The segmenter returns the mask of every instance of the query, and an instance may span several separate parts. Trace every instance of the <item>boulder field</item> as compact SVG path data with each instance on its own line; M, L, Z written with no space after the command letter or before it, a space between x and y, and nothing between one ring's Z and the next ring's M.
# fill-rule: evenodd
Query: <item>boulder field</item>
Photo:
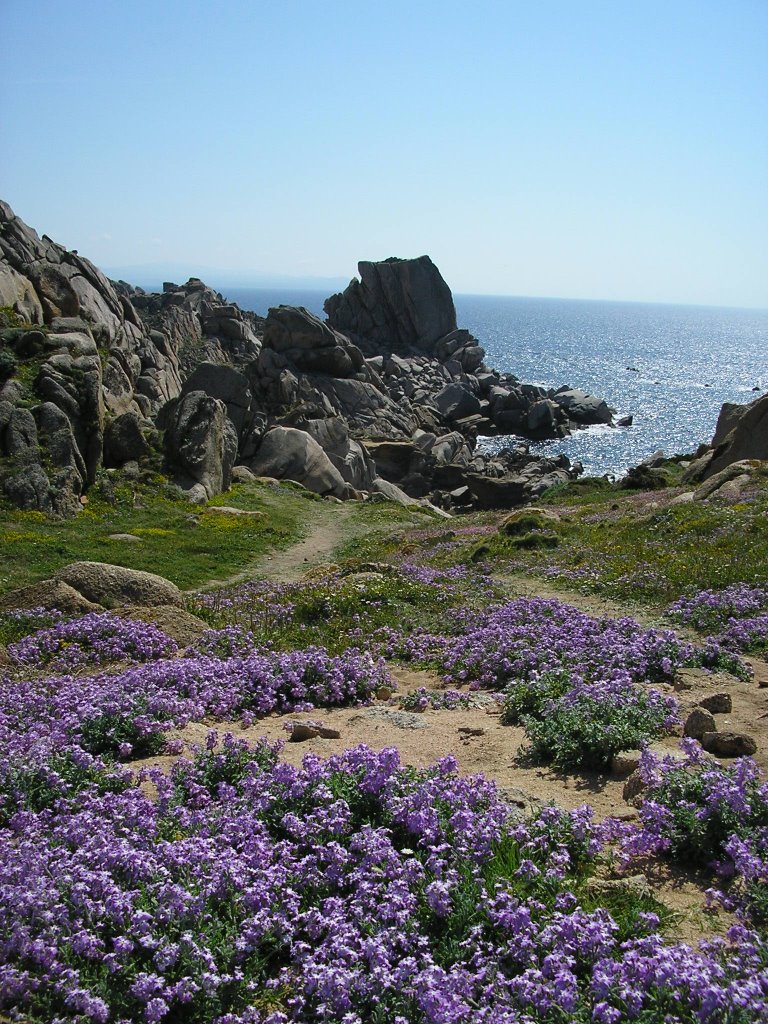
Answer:
M417 500L447 509L507 506L528 501L580 471L564 457L549 459L531 455L524 441L559 437L589 423L613 424L613 414L604 401L574 388L544 389L488 367L479 341L458 327L451 291L428 256L359 263L359 278L325 302L326 321L301 308L277 306L263 318L239 308L196 278L153 294L109 279L89 261L30 229L4 202L0 205L0 490L17 507L62 515L74 514L102 469L135 476L162 468L194 501L204 501L229 488L234 469L296 481L317 493L347 500L379 495L409 503ZM510 448L492 456L477 449L478 435L512 435Z

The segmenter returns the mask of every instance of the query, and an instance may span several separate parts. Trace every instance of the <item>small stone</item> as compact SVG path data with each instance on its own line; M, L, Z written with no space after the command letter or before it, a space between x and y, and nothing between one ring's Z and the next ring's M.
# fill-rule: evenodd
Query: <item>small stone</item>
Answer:
M623 799L628 803L634 806L639 806L642 802L642 795L648 787L643 779L640 772L635 769L625 783L622 791Z
M319 737L320 733L318 728L314 725L309 723L294 722L290 731L289 742L300 742Z
M717 693L706 696L699 701L699 706L714 714L727 714L732 712L732 696L728 693Z
M616 776L622 777L632 775L637 769L640 763L641 751L638 749L633 750L621 751L613 756L611 764L611 773Z
M228 506L209 506L206 510L207 514L216 514L239 517L246 517L254 519L262 519L266 517L264 511L246 510Z
M126 533L117 533L108 535L108 539L115 541L129 543L143 543L143 539L135 535Z
M321 722L311 720L295 721L288 723L289 733L290 731L289 742L302 742L313 738L334 739L340 738L340 734L339 730L327 727Z
M391 688L387 686L383 685L377 689L376 694L376 698L380 701L384 702L388 701L392 698L393 692Z
M706 732L701 738L701 744L706 751L721 757L731 757L750 756L756 753L757 745L753 737L746 734L731 732Z
M587 881L586 886L587 892L597 897L610 895L623 896L652 896L652 890L644 873L617 879L606 879L592 878Z
M700 739L707 733L715 733L718 729L714 718L710 711L706 710L702 707L695 707L686 720L684 726L684 735L691 738Z
M475 736L481 736L485 735L485 729L481 727L476 727L462 726L457 729L458 733L466 737Z

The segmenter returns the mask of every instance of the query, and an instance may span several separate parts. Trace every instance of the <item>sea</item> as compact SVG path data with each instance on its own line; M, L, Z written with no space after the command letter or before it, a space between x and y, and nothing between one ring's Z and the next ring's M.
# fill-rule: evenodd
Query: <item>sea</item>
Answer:
M458 325L470 331L486 350L486 363L498 370L512 373L522 381L549 387L572 386L602 396L619 416L632 415L633 425L626 428L599 426L583 429L562 440L531 443L531 450L548 454L563 454L583 464L585 474L617 477L658 450L670 455L693 452L700 444L711 440L722 403L750 403L768 390L768 310L619 302L455 294ZM323 318L324 292L304 290L226 288L226 298L262 315L278 304L301 305ZM480 440L483 447L494 451L519 439L508 436Z

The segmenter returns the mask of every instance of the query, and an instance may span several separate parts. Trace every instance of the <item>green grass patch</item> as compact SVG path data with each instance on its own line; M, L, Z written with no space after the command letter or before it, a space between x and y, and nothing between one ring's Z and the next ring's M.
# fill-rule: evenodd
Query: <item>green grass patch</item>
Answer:
M286 546L303 536L307 504L299 495L258 485L240 485L218 498L217 503L265 513L262 517L238 517L206 512L206 506L191 505L172 487L160 479L149 485L119 483L107 489L93 488L88 506L74 519L54 519L39 513L0 507L0 545L3 551L0 592L41 580L70 562L81 560L101 561L156 573L169 579L185 590L212 580L222 580L250 566L261 554ZM141 537L141 544L111 540L109 534L129 533Z
M757 584L768 578L768 470L756 473L753 486L740 504L716 499L671 505L656 492L633 495L603 481L577 481L544 500L558 511L562 520L547 532L558 541L551 549L540 544L530 548L501 531L477 542L465 557L500 567L505 561L510 570L542 575L554 586L584 589L636 601L663 604L704 589L720 589L737 582Z

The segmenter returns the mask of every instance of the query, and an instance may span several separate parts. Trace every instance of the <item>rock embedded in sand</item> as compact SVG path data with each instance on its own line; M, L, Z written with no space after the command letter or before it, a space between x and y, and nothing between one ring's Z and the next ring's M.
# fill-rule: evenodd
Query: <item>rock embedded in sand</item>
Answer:
M700 739L706 733L715 733L718 729L714 718L711 712L702 707L696 707L691 712L686 719L684 726L684 736Z
M720 757L731 757L752 756L757 752L757 744L753 737L747 734L732 732L706 732L701 738L701 744L705 750Z
M725 692L708 695L702 698L699 702L700 707L714 714L729 714L732 710L732 698L730 694Z

